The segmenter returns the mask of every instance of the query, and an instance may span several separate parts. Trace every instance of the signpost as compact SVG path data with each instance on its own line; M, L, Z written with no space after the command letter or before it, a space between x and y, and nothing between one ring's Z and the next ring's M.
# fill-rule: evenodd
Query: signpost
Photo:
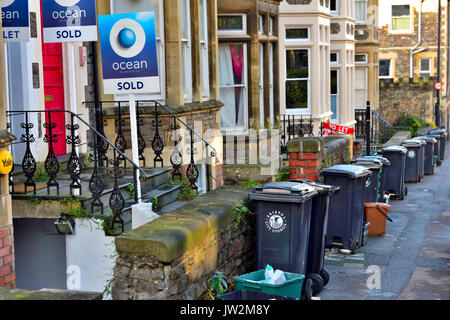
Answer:
M139 12L99 16L99 29L103 76L104 94L129 94L129 109L131 130L132 152L133 163L139 164L135 93L146 93L159 92L160 88L159 81L155 24L154 12ZM141 193L139 171L137 171L137 195L140 203Z
M436 82L434 86L435 89L439 91L440 90L442 89L442 83L440 82Z

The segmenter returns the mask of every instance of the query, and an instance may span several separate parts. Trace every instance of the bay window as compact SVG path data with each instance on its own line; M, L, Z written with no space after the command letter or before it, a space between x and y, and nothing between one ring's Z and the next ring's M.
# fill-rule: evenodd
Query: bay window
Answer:
M285 85L286 107L287 113L293 114L296 113L304 113L309 112L309 92L310 88L309 55L309 49L295 49L291 50L286 50L286 78Z

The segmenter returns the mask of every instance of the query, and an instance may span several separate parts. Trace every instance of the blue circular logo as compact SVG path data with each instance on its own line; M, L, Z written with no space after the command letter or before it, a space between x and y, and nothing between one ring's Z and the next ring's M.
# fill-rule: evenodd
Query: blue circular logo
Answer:
M118 35L118 41L120 45L124 48L129 48L133 46L135 44L136 40L136 36L134 32L129 28L125 28L121 30Z

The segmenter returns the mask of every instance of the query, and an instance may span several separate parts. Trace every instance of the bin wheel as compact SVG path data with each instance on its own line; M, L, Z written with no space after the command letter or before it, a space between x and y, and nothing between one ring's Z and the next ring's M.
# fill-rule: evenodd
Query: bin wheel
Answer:
M409 188L405 187L404 193L405 197L408 193L408 189Z
M321 277L323 281L325 287L327 285L330 279L330 276L327 270L326 269L322 269L319 274L320 274Z
M302 289L302 297L307 300L311 300L313 294L312 290L313 292L312 286L313 288L313 282L311 279L307 278L308 279L305 279L304 285Z
M310 273L307 277L312 280L313 284L312 285L312 295L314 295L314 296L321 292L324 286L324 282L322 278L319 274L314 273Z

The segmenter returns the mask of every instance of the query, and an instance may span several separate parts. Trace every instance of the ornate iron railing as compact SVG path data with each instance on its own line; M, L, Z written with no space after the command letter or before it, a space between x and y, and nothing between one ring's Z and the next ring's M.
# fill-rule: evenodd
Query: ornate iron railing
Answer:
M312 116L292 115L281 115L281 125L283 131L281 137L281 151L282 153L286 152L287 144L288 141L299 137L310 136L314 136L313 131L314 129Z

